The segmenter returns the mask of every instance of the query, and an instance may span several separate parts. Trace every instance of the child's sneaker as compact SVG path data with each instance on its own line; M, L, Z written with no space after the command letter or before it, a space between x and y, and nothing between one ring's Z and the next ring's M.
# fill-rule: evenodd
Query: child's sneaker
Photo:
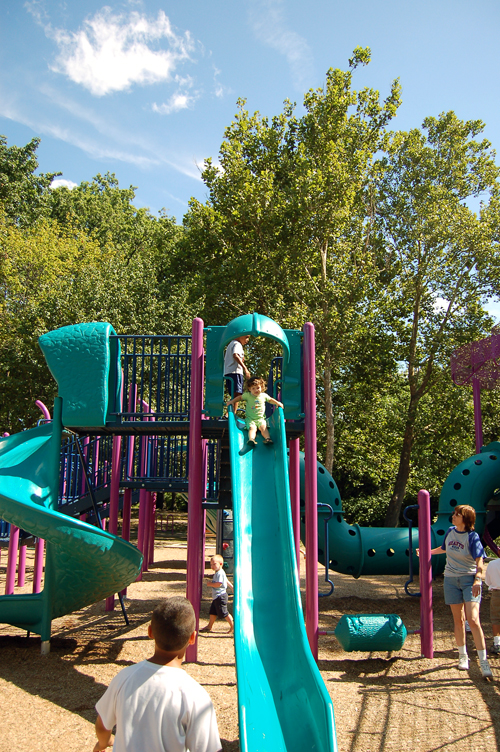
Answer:
M500 645L493 645L490 650L490 654L498 656L499 654L500 656Z
M461 655L459 656L458 667L459 670L468 670L469 668L469 659L468 655L464 654L466 655Z
M487 659L483 660L480 660L479 663L481 671L483 678L487 679L491 679L493 677L492 673L491 668Z
M251 447L255 447L257 446L257 442L254 440L250 439L247 441L247 445Z

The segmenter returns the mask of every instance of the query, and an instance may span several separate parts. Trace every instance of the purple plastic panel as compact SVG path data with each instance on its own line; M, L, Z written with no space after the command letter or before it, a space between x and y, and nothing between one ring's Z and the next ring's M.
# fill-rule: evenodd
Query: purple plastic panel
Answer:
M500 376L500 334L494 334L487 338L469 344L454 351L451 357L451 372L454 383L461 386L471 383L473 379L479 381L481 388L486 389L494 389L500 387L498 383Z

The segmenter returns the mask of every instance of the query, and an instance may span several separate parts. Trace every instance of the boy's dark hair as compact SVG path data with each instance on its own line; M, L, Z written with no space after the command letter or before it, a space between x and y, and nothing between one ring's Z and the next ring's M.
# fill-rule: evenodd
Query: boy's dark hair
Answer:
M246 381L245 386L245 388L248 392L254 384L260 383L262 387L263 390L265 391L267 385L264 379L260 377L256 376L252 377L251 377Z
M195 629L196 621L193 606L185 597L175 596L160 602L153 610L151 624L153 636L158 647L168 652L180 650L186 646L192 633Z

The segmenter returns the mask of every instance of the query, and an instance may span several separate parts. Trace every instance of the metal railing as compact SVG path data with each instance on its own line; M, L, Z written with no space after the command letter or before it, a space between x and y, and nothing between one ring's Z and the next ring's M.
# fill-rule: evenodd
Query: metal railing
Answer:
M191 336L119 335L122 354L123 386L123 412L119 413L122 422L142 420L171 421L189 421L189 414L191 383Z

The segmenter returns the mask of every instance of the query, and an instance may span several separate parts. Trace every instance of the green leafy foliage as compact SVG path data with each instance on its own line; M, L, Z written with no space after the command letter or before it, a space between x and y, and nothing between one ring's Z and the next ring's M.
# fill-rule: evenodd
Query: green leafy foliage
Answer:
M53 178L62 173L36 174L38 163L36 152L40 142L40 138L34 138L24 147L13 146L7 147L7 140L4 136L0 136L0 209L10 221L22 227L28 227L41 218L47 215L50 192L49 188Z
M420 402L432 390L436 402L444 385L439 376L441 370L446 369L451 353L456 347L484 336L491 327L492 322L482 309L483 300L496 291L492 282L498 275L498 257L492 250L496 243L496 229L490 202L497 192L499 171L489 142L476 140L484 125L479 121L461 121L452 112L424 120L423 129L393 134L377 184L375 230L380 251L379 264L386 283L379 305L387 326L394 334L397 360L404 362L409 391L399 464L386 519L388 526L397 525L411 470L414 444L418 441ZM483 199L478 212L470 208L467 202L479 195Z

